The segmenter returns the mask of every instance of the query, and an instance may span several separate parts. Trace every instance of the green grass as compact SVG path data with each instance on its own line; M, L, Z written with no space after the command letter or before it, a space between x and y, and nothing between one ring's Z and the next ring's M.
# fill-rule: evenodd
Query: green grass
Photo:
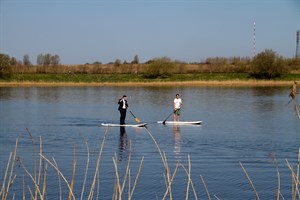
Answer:
M98 83L105 82L110 82L114 83L119 82L161 82L184 81L220 81L243 80L254 80L249 77L247 73L205 73L201 74L173 74L168 76L162 77L153 78L153 79L146 78L141 74L79 74L13 74L11 78L6 80L0 79L3 82L21 82L25 81L38 82L81 82L90 83L94 82ZM273 80L293 81L300 79L300 74L287 74L279 78Z

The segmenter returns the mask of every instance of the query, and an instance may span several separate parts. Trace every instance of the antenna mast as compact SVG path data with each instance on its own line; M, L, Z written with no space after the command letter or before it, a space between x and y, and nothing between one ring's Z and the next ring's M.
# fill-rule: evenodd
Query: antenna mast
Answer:
M300 30L298 30L296 36L296 53L295 57L298 58L300 58Z
M256 53L256 23L254 20L253 27L253 57L255 57Z

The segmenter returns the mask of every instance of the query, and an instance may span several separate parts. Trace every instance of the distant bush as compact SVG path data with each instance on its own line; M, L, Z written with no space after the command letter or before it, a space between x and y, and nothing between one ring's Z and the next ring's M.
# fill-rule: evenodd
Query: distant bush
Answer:
M114 66L117 67L121 66L121 60L120 59L116 59L114 63Z
M4 54L0 54L0 78L5 79L10 78L12 74L11 66L10 62L11 60L9 56Z
M292 59L287 59L286 62L288 67L292 70L298 70L299 72L300 68L300 58L290 58Z
M146 68L144 77L147 78L156 78L160 77L164 78L169 76L173 71L177 64L170 59L166 57L161 57L163 58L157 58L150 61L149 60Z
M258 54L253 58L252 63L252 69L250 73L250 76L258 79L269 79L276 78L280 77L283 73L287 72L286 63L285 59L281 56L278 55L275 51L268 49Z

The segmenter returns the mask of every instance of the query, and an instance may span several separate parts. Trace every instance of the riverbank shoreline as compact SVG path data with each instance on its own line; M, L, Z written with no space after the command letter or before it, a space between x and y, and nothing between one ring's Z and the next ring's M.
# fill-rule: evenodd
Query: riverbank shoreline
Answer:
M103 87L107 86L118 87L128 87L159 86L180 86L207 87L211 86L212 87L216 87L220 86L225 87L272 87L281 86L283 87L292 85L294 81L290 81L260 80L241 80L219 81L210 80L208 81L170 81L162 82L164 81L138 82L42 82L26 81L22 81L0 82L0 87Z

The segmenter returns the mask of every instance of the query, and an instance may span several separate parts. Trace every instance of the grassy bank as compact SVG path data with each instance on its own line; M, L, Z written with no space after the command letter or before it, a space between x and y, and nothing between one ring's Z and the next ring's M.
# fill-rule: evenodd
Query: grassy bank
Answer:
M37 86L84 86L88 85L92 86L105 85L174 85L174 83L184 85L264 85L290 85L294 81L300 81L300 74L288 74L284 75L280 78L272 80L257 80L249 77L247 73L204 73L200 74L173 74L168 76L149 79L151 78L146 78L141 74L13 74L11 78L6 80L0 78L0 86L28 86L32 85Z
M168 76L155 78L151 79L152 78L146 78L141 74L13 74L9 80L2 80L2 82L22 82L26 81L35 82L85 82L89 83L94 82L113 82L111 83L118 82L152 82L185 81L210 80L222 81L227 80L245 80L249 79L246 73L215 73L213 74L173 74Z

